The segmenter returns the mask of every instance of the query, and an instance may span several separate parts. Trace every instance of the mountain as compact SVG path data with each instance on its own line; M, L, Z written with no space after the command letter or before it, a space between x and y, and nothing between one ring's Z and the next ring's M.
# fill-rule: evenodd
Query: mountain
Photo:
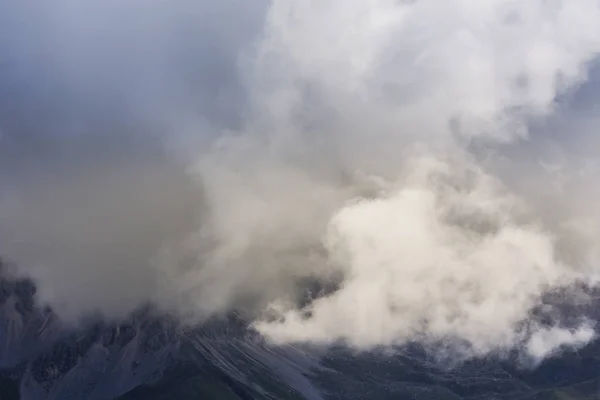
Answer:
M551 400L600 399L600 343L596 342L577 352L566 353L546 361L534 370L519 369L515 363L493 359L474 360L449 369L434 362L417 344L393 350L358 354L340 346L324 350L297 346L274 347L266 343L235 314L191 329L179 326L175 321L150 309L141 310L125 322L118 324L90 321L77 327L65 327L49 309L39 309L34 303L35 287L30 281L4 278L0 281L0 400L63 400L76 399L105 400L109 399L130 400L209 399L236 400L265 399L282 400L357 399L379 399Z

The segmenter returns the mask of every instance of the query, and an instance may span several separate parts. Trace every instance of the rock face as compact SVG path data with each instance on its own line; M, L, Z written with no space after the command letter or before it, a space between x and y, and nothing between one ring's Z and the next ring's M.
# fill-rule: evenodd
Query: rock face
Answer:
M234 316L207 324L194 330L184 330L174 322L147 309L141 310L124 323L112 325L93 321L78 330L66 329L50 310L37 309L34 304L35 287L27 280L11 280L0 278L0 400L79 400L83 399L100 400L116 399L125 400L215 399L232 400L269 399L311 400L326 399L461 399L478 400L600 399L600 343L593 344L582 350L549 360L533 371L519 370L509 363L492 360L473 361L450 370L440 368L429 361L427 355L417 346L398 349L394 355L358 355L341 348L320 352L299 347L270 347Z
M35 288L31 281L9 279L3 275L0 281L0 399L55 400L105 400L123 397L123 399L196 398L250 399L261 398L300 398L295 389L271 377L266 365L259 371L253 365L251 350L258 354L266 346L254 335L249 333L241 321L234 318L213 322L195 332L181 329L175 322L148 309L141 310L130 317L128 321L118 324L110 324L94 321L77 330L65 328L51 310L38 309L34 304ZM268 391L258 386L261 381L270 387ZM249 376L253 372L260 376L256 380Z
M115 325L106 325L99 323L90 323L86 328L75 331L66 329L50 310L40 310L33 305L34 287L29 281L3 279L0 284L0 368L5 379L17 381L22 399L110 399L126 392L143 383L152 381L168 363L178 351L179 342L176 338L173 327L156 320L146 312L133 316L127 324Z

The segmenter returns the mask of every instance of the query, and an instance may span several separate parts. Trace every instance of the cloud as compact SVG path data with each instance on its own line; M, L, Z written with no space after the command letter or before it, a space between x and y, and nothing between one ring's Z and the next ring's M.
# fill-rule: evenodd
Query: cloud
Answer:
M222 129L234 126L244 96L236 69L237 55L260 29L262 7L258 1L241 14L236 2L141 2L95 1L84 3L62 0L51 5L39 4L25 6L4 1L0 6L0 44L2 64L0 71L0 204L0 252L15 263L20 273L36 279L39 301L50 304L64 319L73 320L92 312L120 318L153 299L158 281L150 262L162 247L195 229L202 206L201 188L186 171L189 149L210 140Z
M582 326L574 330L569 330L555 327L547 329L541 329L534 334L529 340L527 344L527 350L529 354L536 359L543 359L555 352L562 346L566 346L581 347L589 342L597 336L592 326Z
M585 95L590 69L600 50L600 6L594 1L391 1L281 1L268 3L202 2L150 3L91 2L84 5L64 0L47 8L4 5L5 15L37 22L31 25L5 25L2 46L9 62L0 74L0 84L11 90L0 99L3 191L0 209L0 250L15 261L18 271L37 280L40 301L50 303L63 318L74 319L95 311L115 319L148 302L192 322L235 309L244 312L258 331L274 342L345 342L361 350L418 340L427 343L450 339L465 343L469 357L520 347L539 358L564 345L580 345L593 337L589 325L568 326L557 310L546 313L553 329L541 323L537 314L548 294L597 283L597 233L597 142L593 130L593 96Z
M543 123L559 106L556 99L581 85L587 77L587 65L597 55L599 42L594 38L599 9L595 4L488 2L413 2L409 4L382 1L378 2L279 3L271 9L271 31L260 58L270 66L277 59L288 73L260 75L270 95L261 98L261 105L278 111L274 130L304 137L306 131L291 121L313 102L330 111L325 120L332 152L342 167L370 172L388 180L383 195L340 206L330 219L324 245L344 277L338 291L317 299L304 309L284 304L274 304L282 318L256 324L257 329L278 342L291 340L328 343L340 340L360 348L403 343L421 337L434 341L454 336L469 343L469 351L479 354L518 347L531 323L531 313L546 293L585 279L595 259L595 224L582 222L596 214L589 199L598 197L583 186L594 173L562 181L548 170L520 161L498 173L496 163L517 161L503 146L518 147L526 141L531 123ZM572 188L569 194L558 195L556 189L565 183ZM564 172L578 175L571 158ZM547 157L548 149L538 149L537 157ZM545 140L534 137L529 140L542 146ZM317 99L304 94L305 85ZM581 25L575 32L566 27ZM543 196L534 189L544 188Z

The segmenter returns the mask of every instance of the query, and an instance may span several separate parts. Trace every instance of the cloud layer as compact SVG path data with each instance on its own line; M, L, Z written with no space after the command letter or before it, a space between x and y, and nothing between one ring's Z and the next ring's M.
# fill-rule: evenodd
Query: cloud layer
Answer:
M0 74L0 82L13 90L1 100L4 155L0 237L0 250L15 262L17 272L34 277L40 289L40 301L49 303L65 318L76 319L93 311L117 318L148 302L193 322L237 308L254 320L256 329L274 342L343 342L364 349L418 340L428 344L448 340L465 344L463 355L482 355L521 347L534 357L544 357L564 345L582 345L594 337L592 317L583 312L568 318L544 299L560 291L564 302L590 301L597 276L598 194L591 183L598 177L593 90L587 76L600 50L600 5L595 1L474 1L308 0L239 5L235 2L164 5L59 2L48 10L5 5L5 14L37 23L27 26L1 28L18 34L2 42L10 67ZM50 65L33 67L39 57L55 60Z

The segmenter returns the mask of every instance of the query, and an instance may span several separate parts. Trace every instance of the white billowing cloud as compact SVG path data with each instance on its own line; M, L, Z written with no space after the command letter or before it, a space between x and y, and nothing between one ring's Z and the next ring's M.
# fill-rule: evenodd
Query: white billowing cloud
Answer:
M596 333L591 325L583 325L574 330L570 330L556 327L548 328L543 328L536 332L528 341L526 347L528 353L535 359L539 360L547 357L558 350L562 346L566 346L581 347L589 342L596 337Z
M339 339L359 348L367 348L385 344L399 344L418 338L435 341L450 337L466 340L477 354L509 348L519 343L527 326L522 324L546 291L575 281L579 275L557 261L554 254L554 239L538 225L519 215L520 200L504 192L492 178L478 171L459 171L446 164L420 165L417 170L427 176L411 176L388 194L374 200L361 200L341 208L331 219L325 244L336 265L342 269L345 278L339 290L316 300L305 310L286 310L281 321L256 324L259 330L278 342L290 340L328 342Z
M259 107L272 111L270 145L278 146L314 144L329 146L334 163L383 177L391 187L385 194L339 206L331 215L324 241L329 259L344 277L339 289L301 309L277 301L273 306L281 313L279 321L257 321L256 328L274 341L315 341L326 343L341 340L360 348L399 343L423 337L434 340L452 336L467 341L476 354L509 348L521 343L528 334L530 314L546 293L583 279L582 270L594 262L595 212L587 190L575 190L578 202L563 194L544 208L527 188L511 195L512 182L497 182L492 173L464 153L468 144L517 142L525 137L528 122L552 115L557 97L585 81L587 65L600 51L599 31L600 7L597 3L488 1L410 2L309 2L278 2L271 8L270 21L258 63ZM303 112L323 123L324 129L309 136L297 119ZM556 178L546 173L542 184L555 187ZM523 173L521 185L534 184ZM581 216L581 201L589 205ZM573 263L575 251L582 260ZM580 221L590 219L585 230Z
M368 3L359 1L301 2L287 1L275 3L271 9L269 23L259 62L259 74L262 93L260 97L275 114L278 122L302 105L303 84L316 92L317 99L336 113L327 117L342 119L344 140L347 146L357 144L350 141L354 133L364 139L391 140L399 135L429 141L449 133L448 124L453 122L466 135L508 140L521 132L514 127L522 122L512 116L545 114L550 111L556 94L582 81L586 75L585 63L593 58L598 49L597 34L598 5L593 1L577 3L557 2L465 1L436 2L430 1L400 2L383 0ZM344 111L361 111L351 119ZM364 132L360 121L374 129Z

